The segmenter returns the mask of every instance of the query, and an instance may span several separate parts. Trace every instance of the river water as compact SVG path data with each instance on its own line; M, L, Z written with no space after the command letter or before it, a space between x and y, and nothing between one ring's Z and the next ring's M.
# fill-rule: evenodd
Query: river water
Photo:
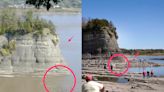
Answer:
M142 70L149 71L153 70L156 77L157 76L164 76L164 66L160 66L162 67L148 67L142 68L144 67L138 68L130 68L129 71L130 72L142 73L144 71ZM157 59L164 58L164 56L139 56L138 59L143 59L147 62L152 62L162 64L164 64L164 60L154 60L155 57Z

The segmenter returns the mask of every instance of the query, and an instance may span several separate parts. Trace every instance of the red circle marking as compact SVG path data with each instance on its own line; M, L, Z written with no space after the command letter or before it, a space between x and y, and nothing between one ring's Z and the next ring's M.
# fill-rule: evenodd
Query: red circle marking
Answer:
M119 77L120 76L121 76L127 72L130 67L130 62L126 56L122 54L115 54L111 56L108 61L108 71L112 74ZM114 57L118 57L116 56L120 56L124 58L127 63L128 61L128 66L125 70L125 71L118 73L115 72L111 70L110 65L111 62Z
M45 82L46 77L48 72L54 68L61 67L65 68L71 72L74 78L74 82L73 86L70 91L70 92L74 92L73 91L76 85L76 77L74 73L71 68L68 67L64 65L58 64L60 65L56 65L51 67L46 70L46 72L43 77L42 80L44 86L44 90L45 88L46 92L50 92L48 89L48 88Z

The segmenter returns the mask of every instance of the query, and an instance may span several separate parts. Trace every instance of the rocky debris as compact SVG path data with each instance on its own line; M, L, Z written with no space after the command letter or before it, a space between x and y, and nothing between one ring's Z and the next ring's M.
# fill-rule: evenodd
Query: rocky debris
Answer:
M82 62L82 75L88 74L92 74L97 80L102 81L109 81L116 80L114 81L118 80L118 77L115 76L110 74L110 72L108 70L107 64L108 60L96 59L83 59ZM150 80L148 81L144 79L143 80L142 73L127 73L123 75L124 78L129 81L133 81L133 80L144 83L152 82L158 84L159 80L158 82L156 82L152 80L150 82ZM116 71L115 66L113 70L115 72L119 72L119 73L126 69L126 67L123 68L119 70L118 66ZM130 67L141 67L137 65L136 62L132 62L131 64L132 66ZM149 62L145 62L143 63L147 66L151 66L152 63L149 64ZM118 63L114 61L113 63ZM142 63L141 65L143 65ZM154 65L156 65L155 63ZM136 66L133 66L134 65Z
M26 35L19 35L14 37L9 41L14 40L15 42L15 49L11 51L10 50L11 54L4 56L6 55L0 55L0 67L1 71L11 72L16 72L20 73L25 72L30 72L45 71L47 68L56 64L65 64L65 63L61 55L59 47L59 40L58 36L50 33L51 32L47 30L49 29L45 29L46 32L43 33L43 35L34 35L34 33L24 34ZM4 45L6 44L6 40L5 36L1 36L2 39L0 44L0 48L2 48L1 44L2 45ZM8 41L7 42L8 44Z
M156 90L154 88L147 84L137 83L135 85L134 83L131 87L131 89L137 89L150 90Z
M104 92L163 92L164 88L163 87L164 84L155 84L151 82L147 83L144 83L136 81L131 83L120 83L114 82L110 80L106 81L102 81L98 80L99 81L95 80L98 82L104 85L106 91ZM85 83L85 80L82 80L82 83ZM152 80L154 79L150 79L148 80ZM159 80L162 81L162 80L163 79Z

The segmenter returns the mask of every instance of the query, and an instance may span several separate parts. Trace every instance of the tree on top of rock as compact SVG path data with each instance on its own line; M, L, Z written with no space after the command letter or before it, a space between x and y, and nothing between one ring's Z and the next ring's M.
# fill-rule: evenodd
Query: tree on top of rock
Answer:
M83 18L82 21L82 30L85 31L101 31L99 30L103 27L108 27L111 32L115 34L116 39L118 39L118 34L117 36L116 28L113 24L112 21L109 21L105 19L97 19L99 18L93 19L89 19Z

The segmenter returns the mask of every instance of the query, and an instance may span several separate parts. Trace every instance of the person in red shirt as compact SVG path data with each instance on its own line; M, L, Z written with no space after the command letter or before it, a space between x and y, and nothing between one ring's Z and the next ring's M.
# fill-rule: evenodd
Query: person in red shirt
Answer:
M146 76L146 72L144 70L143 72L143 78L147 77Z
M104 85L99 83L95 81L93 81L93 79L92 75L87 75L85 79L86 81L87 82L82 85L82 92L104 92L105 90Z

